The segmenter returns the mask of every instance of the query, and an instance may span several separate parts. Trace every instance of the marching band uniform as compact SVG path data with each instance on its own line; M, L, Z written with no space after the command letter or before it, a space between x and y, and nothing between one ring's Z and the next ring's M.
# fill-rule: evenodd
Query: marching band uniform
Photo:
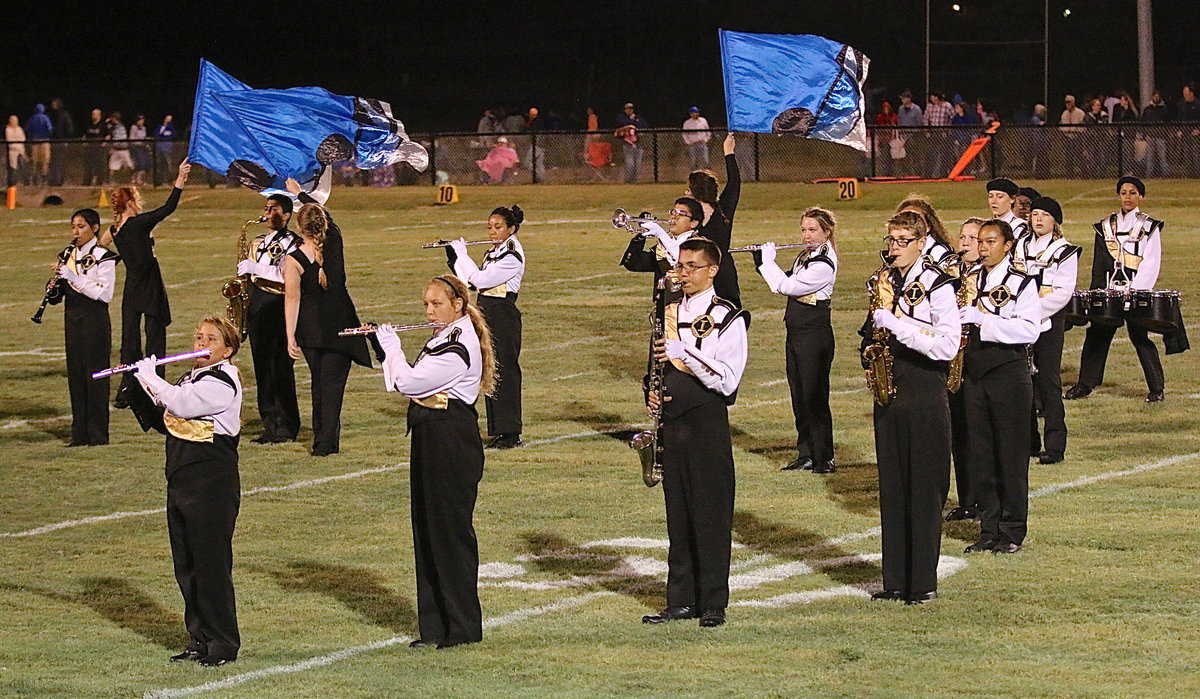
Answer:
M1015 269L1008 255L990 271L980 263L963 283L967 285L970 304L962 310L963 322L971 324L964 359L964 392L971 449L972 487L981 520L981 539L967 548L967 552L990 550L1012 554L1023 544L1027 529L1029 440L1033 394L1027 345L1038 341L1042 312L1035 278Z
M1062 460L1065 453L1068 431L1066 426L1061 383L1061 360L1066 323L1059 313L1071 299L1076 287L1078 260L1082 250L1059 235L1050 234L1039 236L1031 230L1016 242L1015 263L1038 280L1041 316L1039 337L1033 348L1033 360L1038 372L1033 376L1034 408L1031 423L1031 455L1045 454L1039 459L1043 463L1055 463ZM1048 198L1034 199L1034 208L1045 210L1061 222L1061 209L1056 201ZM1040 411L1045 423L1044 438L1039 437L1037 418Z
M472 522L478 487L484 469L484 452L477 425L476 402L480 391L482 360L479 339L469 316L465 316L435 332L410 366L405 360L396 334L382 329L377 336L386 355L382 365L387 391L397 391L410 398L407 421L412 438L410 461L411 514L413 528L420 644L449 646L482 640L482 614L477 590L478 568L478 545Z
M283 266L286 257L304 244L302 238L286 228L254 238L248 258L254 265L247 322L257 386L257 403L264 431L258 441L269 442L293 441L299 432L300 418L295 385L294 361L288 354L283 292L284 288Z
M674 268L678 263L680 245L688 239L697 235L696 228L674 237L657 226L647 227L655 233L647 236L633 235L619 264L631 272L653 272L655 289L661 276L668 275L672 283L666 290L666 300L668 304L676 302L682 297L682 292L672 288L678 288L679 278ZM722 254L723 259L730 256Z
M722 259L713 286L718 297L728 300L738 307L742 306L737 270L732 256L728 253L731 243L733 221L740 198L740 173L735 154L725 155L726 173L726 184L719 197L713 213L707 222L702 222L695 234L708 238L716 243L722 254Z
M65 263L59 269L59 276L67 282L62 285L65 295L64 329L68 380L72 409L72 446L109 444L109 411L108 402L110 383L108 378L93 380L90 375L109 366L111 350L111 327L109 307L114 291L118 255L99 245L94 237L89 242L71 249Z
M797 435L798 461L802 464L807 459L815 473L828 473L834 470L834 450L832 418L829 402L829 379L835 348L830 315L831 299L836 278L838 262L835 248L828 242L813 250L803 250L795 259L789 272L785 272L776 264L773 253L765 257L758 270L772 292L788 296L784 319L786 330L786 368Z
M952 521L975 518L978 513L972 485L972 470L970 464L972 454L968 431L968 420L964 392L960 383L957 391L947 391L951 429L951 449L958 506L947 514L946 521ZM960 257L954 275L961 280L966 278L974 268L976 264L968 263ZM964 351L960 334L960 352ZM955 361L963 361L956 357Z
M1109 288L1119 254L1130 291L1154 290L1161 263L1161 241L1164 222L1151 218L1136 208L1126 213L1115 213L1095 224L1095 245L1090 289ZM1103 382L1106 360L1117 326L1088 325L1080 361L1080 372L1077 385L1068 391L1067 398L1084 397ZM1127 323L1129 337L1136 350L1148 388L1147 401L1155 402L1163 400L1165 378L1157 349L1146 329Z
M166 439L167 518L175 575L185 603L185 623L191 639L180 659L189 659L189 652L208 665L236 659L240 646L232 572L233 560L232 539L240 505L238 453L242 391L238 369L226 360L186 373L173 385L158 376L147 364L138 368L135 376L155 404L163 407L163 422L168 433Z
M961 259L957 252L938 240L931 234L926 236L922 252L922 259L929 258L944 272L954 278L958 278Z
M664 332L670 361L664 369L664 393L671 398L662 404L663 484L670 546L668 554L667 607L687 610L681 615L647 615L642 621L649 623L700 616L704 625L717 625L724 622L724 610L728 604L735 475L727 408L734 403L747 359L749 313L716 296L713 288L666 306Z
M455 243L453 260L450 266L454 274L478 291L477 302L487 321L491 331L498 370L498 382L495 395L485 397L488 435L497 438L507 437L518 444L523 427L521 395L522 391L522 373L519 361L522 338L522 314L516 304L525 268L525 258L522 245L515 234L490 248L485 254L482 265L477 267L468 255L465 245Z
M1008 223L1012 229L1014 234L1014 238L1018 240L1029 232L1027 221L1018 217L1015 213L1011 210L999 218Z

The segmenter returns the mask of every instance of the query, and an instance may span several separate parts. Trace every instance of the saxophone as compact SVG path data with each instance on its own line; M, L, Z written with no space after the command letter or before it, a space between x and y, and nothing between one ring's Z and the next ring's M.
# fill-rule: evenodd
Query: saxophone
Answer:
M658 362L653 355L654 347L657 342L665 338L666 291L669 283L669 277L665 274L660 276L656 284L655 295L655 307L650 316L652 329L651 338L651 355L648 370L648 391L658 397L658 407L651 411L652 424L650 429L635 434L629 441L630 448L638 451L641 464L643 481L647 487L653 487L663 480L663 446L659 435L663 410L665 362Z
M250 275L238 275L226 282L221 289L222 296L228 300L226 311L228 319L237 329L243 342L248 336L248 316ZM249 258L249 243L247 237L247 230L249 226L263 223L267 221L266 217L248 220L241 226L237 243L237 263Z
M960 346L956 355L951 361L947 381L947 388L951 393L956 393L961 389L963 376L965 349L969 341L970 326L963 323L960 340ZM978 293L977 283L974 276L967 274L961 274L960 279L961 283L956 298L958 307L961 309L973 304Z
M867 386L877 404L881 406L887 405L896 397L896 389L893 379L893 359L889 345L891 333L886 329L872 326L872 343L863 352L862 356L865 368ZM893 305L894 291L890 277L891 267L885 263L868 282L869 316L873 316L875 310Z

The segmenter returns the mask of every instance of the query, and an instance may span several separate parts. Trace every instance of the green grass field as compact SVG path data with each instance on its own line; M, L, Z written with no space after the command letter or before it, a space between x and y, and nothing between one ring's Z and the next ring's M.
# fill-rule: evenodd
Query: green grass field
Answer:
M55 254L68 239L67 208L0 211L0 484L0 696L130 696L192 688L227 696L598 695L908 696L913 695L1200 695L1200 589L1193 567L1198 549L1200 353L1164 357L1168 400L1150 407L1134 352L1122 330L1113 345L1106 384L1086 400L1068 403L1069 449L1064 464L1031 467L1030 538L1016 557L962 556L977 527L959 522L945 530L942 599L920 607L868 602L862 590L879 580L877 486L868 396L855 350L866 303L862 283L876 265L882 222L910 187L867 184L859 201L837 203L834 185L752 184L744 187L734 244L793 238L805 206L826 205L838 214L841 265L833 315L838 349L832 381L838 472L829 476L778 472L793 455L794 432L784 377L782 297L771 296L746 259L740 269L744 302L753 314L750 360L732 418L738 475L733 601L727 626L709 631L689 622L650 628L638 619L662 603L666 535L661 490L643 487L635 454L622 441L645 418L640 399L650 281L616 266L627 237L607 223L614 207L665 212L681 186L463 188L458 206L434 207L432 188L335 191L331 208L345 232L351 291L364 320L420 323L422 283L445 269L443 254L418 247L439 237L485 238L483 222L494 205L518 203L528 212L522 235L529 259L523 290L526 448L489 454L475 517L485 575L481 594L488 625L483 644L444 651L408 650L415 623L403 400L383 392L379 372L355 368L349 380L339 456L309 457L308 368L297 365L305 427L299 444L242 446L243 505L234 544L243 652L237 663L214 669L166 662L186 642L165 527L162 438L141 433L128 411L113 413L111 446L67 450L69 415L60 308L51 308L40 327L29 322ZM169 350L188 350L193 320L224 307L218 288L233 272L236 230L263 205L253 192L194 187L155 233L173 308ZM1195 320L1200 285L1195 182L1151 182L1145 211L1168 222L1160 287L1183 290L1185 315ZM1067 238L1086 247L1079 278L1086 281L1092 253L1091 224L1115 206L1111 182L1047 181L1036 187L1064 203ZM981 183L920 184L949 223L987 210ZM244 434L260 433L248 350L237 358L245 376ZM1063 383L1075 380L1083 330L1067 334ZM81 192L70 204L94 205L96 192ZM162 190L146 194L150 207L166 198Z

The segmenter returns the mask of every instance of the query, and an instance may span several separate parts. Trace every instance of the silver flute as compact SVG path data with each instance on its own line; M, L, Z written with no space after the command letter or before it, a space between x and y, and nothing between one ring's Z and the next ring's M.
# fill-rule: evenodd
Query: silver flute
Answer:
M357 327L344 329L337 334L341 337L352 336L361 336L375 334L378 330L380 324L372 323L367 323ZM440 329L445 327L446 323L435 322L431 323L404 325L392 325L391 328L396 332L412 331L426 329Z
M429 249L445 247L450 247L453 241L439 240L434 242L422 245L422 249ZM473 245L490 244L495 244L496 241L488 240L478 240L476 241L466 241L465 245L469 246Z
M776 250L780 250L804 248L810 250L816 250L824 244L794 243L791 244L780 244L775 246ZM763 244L754 244L735 248L731 248L727 251L731 253L752 252L762 250Z
M212 350L206 349L158 358L155 362L155 366L158 366L191 359L206 358L210 356ZM99 379L118 374L130 372L136 370L136 363L119 365L90 374L92 379Z

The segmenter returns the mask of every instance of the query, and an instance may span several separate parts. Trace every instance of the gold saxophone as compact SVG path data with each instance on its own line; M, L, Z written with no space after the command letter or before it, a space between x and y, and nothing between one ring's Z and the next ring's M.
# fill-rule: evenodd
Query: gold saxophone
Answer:
M226 282L222 287L222 296L228 300L226 311L228 319L237 329L243 342L248 336L248 315L250 275L238 275ZM266 222L266 216L255 219L247 220L241 227L237 244L237 263L249 258L249 244L247 236L247 230L249 226Z
M891 334L887 329L872 326L872 343L863 352L867 386L877 404L883 406L887 405L896 397L896 389L893 379L893 359L889 345ZM893 305L895 291L890 278L891 267L885 263L868 282L869 316L873 317L875 309L886 308L890 309Z
M970 324L963 324L961 332L960 345L955 357L951 360L947 382L947 387L950 392L957 393L962 387L965 349L969 340ZM961 309L973 304L978 294L976 279L973 275L963 274L959 276L961 282L956 298L958 307Z

